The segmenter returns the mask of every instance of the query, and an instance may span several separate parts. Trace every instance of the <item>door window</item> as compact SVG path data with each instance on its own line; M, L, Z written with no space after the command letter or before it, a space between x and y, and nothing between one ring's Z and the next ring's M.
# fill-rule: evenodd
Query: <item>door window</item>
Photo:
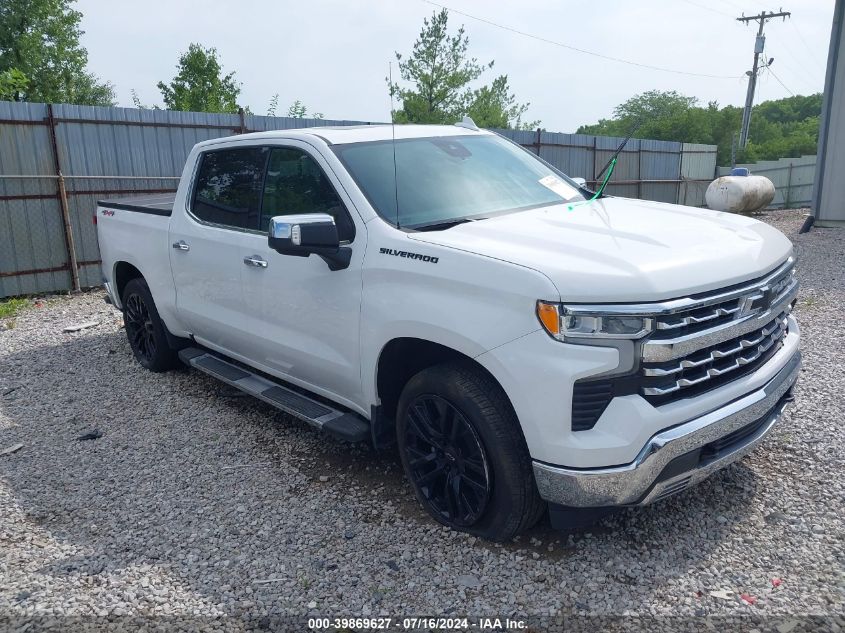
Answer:
M267 157L268 147L251 147L208 152L203 154L198 173L192 209L195 216L203 221L235 228L257 230L259 225L262 183Z
M309 213L326 213L334 217L341 241L351 241L354 236L354 225L344 205L338 196L333 186L318 164L306 153L300 150L291 148L273 148L270 154L264 188L260 229L266 232L271 218L275 216Z

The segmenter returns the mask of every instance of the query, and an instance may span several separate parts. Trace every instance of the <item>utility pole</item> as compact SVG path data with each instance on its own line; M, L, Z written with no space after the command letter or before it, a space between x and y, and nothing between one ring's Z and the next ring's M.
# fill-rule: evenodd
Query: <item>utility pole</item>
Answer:
M781 16L784 20L792 14L781 10L778 12L768 12L763 11L759 14L754 16L743 16L737 19L738 21L748 23L752 21L760 22L755 42L753 66L752 70L746 73L749 77L748 87L745 106L743 113L739 143L739 147L744 149L747 144L751 117L751 113L754 97L759 66L759 56L763 53L765 44L764 27L766 21Z

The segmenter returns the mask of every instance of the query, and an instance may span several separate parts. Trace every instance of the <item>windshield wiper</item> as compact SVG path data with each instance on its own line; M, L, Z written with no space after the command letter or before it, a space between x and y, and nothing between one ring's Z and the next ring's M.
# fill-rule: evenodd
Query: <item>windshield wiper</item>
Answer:
M475 221L477 219L484 219L482 218L471 219L467 218L460 218L456 219L413 227L414 230L423 232L428 231L435 231L448 229L458 225Z

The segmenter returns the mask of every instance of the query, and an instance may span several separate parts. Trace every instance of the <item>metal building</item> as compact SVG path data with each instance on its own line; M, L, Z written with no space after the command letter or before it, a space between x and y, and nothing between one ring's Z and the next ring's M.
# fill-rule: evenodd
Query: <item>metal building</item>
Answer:
M812 210L816 225L823 226L845 226L845 153L845 30L843 26L843 13L845 13L845 0L836 0L828 59L819 140L818 158Z

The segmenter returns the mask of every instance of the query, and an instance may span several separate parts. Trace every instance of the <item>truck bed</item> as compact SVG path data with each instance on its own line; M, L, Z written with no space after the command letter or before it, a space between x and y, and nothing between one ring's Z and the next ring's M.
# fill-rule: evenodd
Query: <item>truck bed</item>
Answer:
M149 194L132 197L98 200L98 207L117 209L164 216L169 216L171 215L176 195L175 193L167 193L163 194Z

